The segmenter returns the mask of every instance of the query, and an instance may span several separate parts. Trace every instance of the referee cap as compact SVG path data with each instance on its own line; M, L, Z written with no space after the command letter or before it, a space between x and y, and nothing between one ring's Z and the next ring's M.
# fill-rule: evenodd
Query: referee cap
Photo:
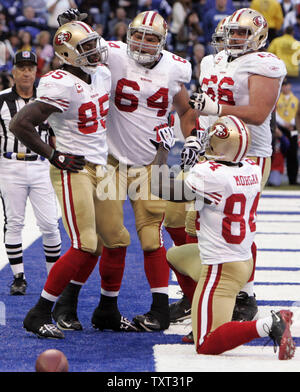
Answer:
M32 64L37 65L37 57L35 53L28 51L20 51L15 54L13 61L13 65L16 65L22 63L34 63Z

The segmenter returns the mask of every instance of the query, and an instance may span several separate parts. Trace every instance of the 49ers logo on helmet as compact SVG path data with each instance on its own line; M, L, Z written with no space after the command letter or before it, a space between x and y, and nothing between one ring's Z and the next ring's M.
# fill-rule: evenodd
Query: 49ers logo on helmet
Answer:
M222 139L226 139L229 135L229 132L225 125L224 125L220 123L216 123L214 127L214 134L217 138L218 137Z
M263 26L265 28L267 25L267 23L264 17L260 16L256 16L253 20L254 26L255 24L258 28L259 27Z
M62 45L66 42L67 42L71 39L72 35L70 32L62 32L58 34L55 39L55 43L58 45Z

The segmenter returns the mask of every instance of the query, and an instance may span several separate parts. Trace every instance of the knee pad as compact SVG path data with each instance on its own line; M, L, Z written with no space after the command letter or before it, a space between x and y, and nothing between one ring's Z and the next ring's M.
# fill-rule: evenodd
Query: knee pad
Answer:
M164 221L164 225L165 227L176 228L185 226L186 212L187 214L186 207L186 203L181 203L169 202L168 200L166 207Z
M121 227L123 228L116 230L115 231L113 227L107 229L106 233L101 233L103 241L103 243L107 248L111 248L126 247L130 245L130 235L127 229L123 226Z
M96 233L91 230L87 230L80 233L80 235L77 247L75 241L71 241L74 248L77 248L89 253L94 254L96 253L98 244L98 237Z
M139 238L142 248L143 251L153 251L161 247L162 245L162 236L161 229L162 228L157 225L152 225L154 226L145 226L139 230L138 234Z

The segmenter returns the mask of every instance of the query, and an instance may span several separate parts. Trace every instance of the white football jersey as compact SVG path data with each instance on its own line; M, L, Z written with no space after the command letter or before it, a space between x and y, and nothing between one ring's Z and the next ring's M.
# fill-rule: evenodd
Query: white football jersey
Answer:
M218 100L219 104L234 105L240 106L249 104L249 99L248 80L249 76L256 74L272 78L278 78L282 81L287 72L284 62L271 53L265 52L256 52L246 54L228 62L228 55L222 51L215 56L211 55L204 57L201 63L201 72L199 81L202 89L213 99ZM248 154L249 156L268 157L272 155L272 146L271 148L272 137L270 123L272 110L261 125L257 125L247 124L251 133L252 141ZM216 120L216 116L209 116L211 125ZM277 94L280 95L280 87Z
M156 154L156 150L150 139L156 139L155 127L168 121L168 116L171 110L174 96L181 90L181 84L189 82L191 77L191 64L182 58L164 50L160 60L151 70L139 64L127 55L127 45L122 42L116 42L108 42L108 62L112 75L112 88L109 113L107 123L109 153L121 162L130 165L146 165L152 162Z
M67 71L60 69L50 72L41 78L39 84L37 91L37 100L54 106L58 108L61 112L54 112L49 116L48 121L54 131L56 138L56 149L62 152L83 155L87 161L97 164L106 164L108 150L106 136L106 121L109 105L109 100L111 85L111 76L110 72L106 66L99 66L97 72L91 76L91 84L87 84L81 79Z
M254 240L256 225L256 211L260 193L261 181L261 170L255 162L249 159L243 159L241 167L235 166L230 166L209 160L197 163L191 170L185 181L188 187L201 196L211 202L211 204L204 203L202 209L197 211L197 215L196 228L201 259L204 264L218 264L228 262L247 260L251 258L251 246ZM195 207L196 211L198 202L196 200Z

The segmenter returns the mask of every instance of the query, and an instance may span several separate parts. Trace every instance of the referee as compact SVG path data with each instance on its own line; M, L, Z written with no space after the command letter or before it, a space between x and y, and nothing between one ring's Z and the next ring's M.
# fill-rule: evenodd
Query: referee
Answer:
M27 199L31 202L38 226L42 234L43 248L46 260L47 274L55 261L59 258L61 249L61 239L58 224L58 218L55 194L49 177L49 161L33 153L20 142L15 137L9 130L9 124L12 117L25 105L35 99L36 90L34 86L37 68L37 58L35 53L27 51L17 52L14 58L12 74L14 79L14 87L1 91L0 96L0 189L3 204L4 220L4 241L7 255L14 277L10 290L10 295L24 295L27 287L24 270L22 244L22 230L24 226L24 222ZM45 142L49 142L49 135L50 129L47 123L35 128Z

